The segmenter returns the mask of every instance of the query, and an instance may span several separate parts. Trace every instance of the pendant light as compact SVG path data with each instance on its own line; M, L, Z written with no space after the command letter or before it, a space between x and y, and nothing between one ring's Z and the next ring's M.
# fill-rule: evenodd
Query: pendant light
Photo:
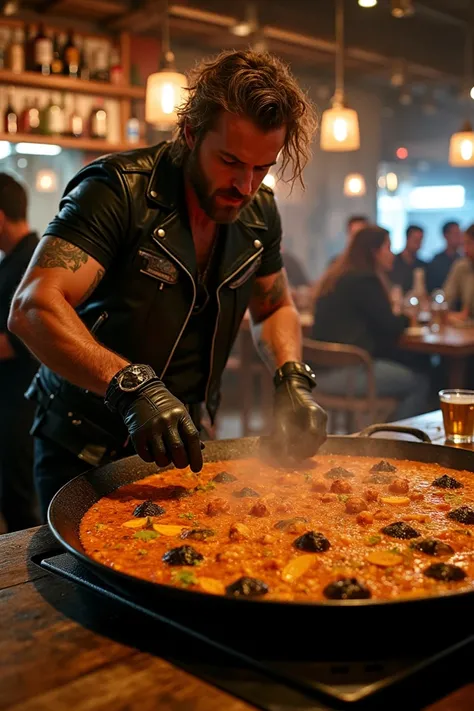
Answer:
M366 193L366 184L365 179L363 175L358 173L353 173L347 175L344 181L344 195L351 197L363 197Z
M166 1L162 25L162 66L161 70L150 75L147 80L146 93L145 116L146 121L154 126L159 130L168 131L173 129L177 120L177 110L185 100L186 96L187 80L184 74L177 72L175 68L175 58L170 46L169 17L168 0Z
M360 147L359 124L357 112L347 107L344 100L344 0L336 0L336 83L335 92L331 102L331 108L323 112L321 127L321 149L327 151L343 152L356 150Z
M474 132L470 121L467 119L462 126L460 131L451 136L449 150L449 164L454 167L470 167L474 166ZM465 50L465 92L468 96L469 88L472 84L472 30L468 29L466 33Z

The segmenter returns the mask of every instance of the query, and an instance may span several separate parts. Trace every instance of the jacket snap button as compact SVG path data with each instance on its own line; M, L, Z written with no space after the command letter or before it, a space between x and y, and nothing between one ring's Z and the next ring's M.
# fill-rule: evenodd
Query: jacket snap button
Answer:
M156 198L157 196L157 192L153 190L150 193L151 197Z
M161 227L160 229L158 229L157 233L160 238L161 236L161 238L165 236L165 229L164 231Z
M74 419L73 418L72 423L74 426L78 426L82 424L82 421L79 419Z
M262 245L261 241L257 239L254 242L254 247L257 249L259 249Z

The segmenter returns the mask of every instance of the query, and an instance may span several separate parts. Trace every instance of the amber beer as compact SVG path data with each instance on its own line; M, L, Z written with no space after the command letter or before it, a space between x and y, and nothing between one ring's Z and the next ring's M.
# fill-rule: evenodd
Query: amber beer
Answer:
M443 390L439 393L446 437L447 440L458 444L474 442L474 391L470 390Z

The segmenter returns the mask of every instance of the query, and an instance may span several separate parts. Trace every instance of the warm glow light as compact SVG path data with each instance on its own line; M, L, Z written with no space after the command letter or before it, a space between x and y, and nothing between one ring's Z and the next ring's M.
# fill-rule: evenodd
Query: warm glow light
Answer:
M146 121L161 130L169 130L173 128L177 120L177 110L185 100L187 83L185 75L176 72L168 71L162 71L148 76L146 94Z
M389 172L386 176L386 185L387 189L391 192L393 192L397 189L398 185L398 178L396 174L392 172Z
M467 167L474 166L474 132L471 130L465 130L452 135L450 142L449 155L449 162L451 166L458 167Z
M35 143L19 142L16 146L16 152L21 154L34 155L54 156L61 153L62 149L59 145L51 144L39 144Z
M412 209L423 210L434 210L462 208L465 204L465 188L460 185L439 185L435 186L420 186L413 189L409 194L409 204Z
M359 127L358 116L356 111L352 109L341 107L334 107L323 112L321 127L321 149L328 151L351 151L359 149L360 145Z
M275 176L269 173L263 178L263 184L264 184L272 189L275 187L276 181Z
M404 147L399 147L396 151L396 157L400 160L405 160L408 156L408 150Z
M36 176L36 190L39 192L55 192L57 189L57 176L55 172L51 170L39 170Z
M472 87L470 91L470 95L471 99L473 99L474 101L474 87Z
M366 192L366 187L365 180L363 176L359 174L350 174L346 176L344 183L344 194L350 197L363 196Z
M373 7L377 5L377 0L358 0L359 7L360 6L364 8L369 8Z
M381 189L385 189L386 187L386 177L384 176L380 176L378 179L377 183L379 188Z

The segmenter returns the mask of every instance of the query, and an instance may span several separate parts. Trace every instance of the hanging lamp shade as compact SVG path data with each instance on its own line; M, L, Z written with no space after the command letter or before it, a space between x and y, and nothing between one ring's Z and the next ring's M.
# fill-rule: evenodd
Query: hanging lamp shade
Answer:
M357 112L342 105L333 104L331 108L323 112L321 127L321 149L327 151L341 152L358 150L360 146L359 121Z
M463 126L460 132L453 134L450 140L449 155L449 164L454 167L470 167L474 166L474 132L470 123L466 122Z
M355 173L347 175L344 181L344 194L349 197L358 197L366 195L366 184L365 179L362 174Z
M168 69L163 70L149 75L147 80L145 114L146 121L160 130L169 130L173 128L177 120L177 110L185 100L187 84L187 80L185 75Z

